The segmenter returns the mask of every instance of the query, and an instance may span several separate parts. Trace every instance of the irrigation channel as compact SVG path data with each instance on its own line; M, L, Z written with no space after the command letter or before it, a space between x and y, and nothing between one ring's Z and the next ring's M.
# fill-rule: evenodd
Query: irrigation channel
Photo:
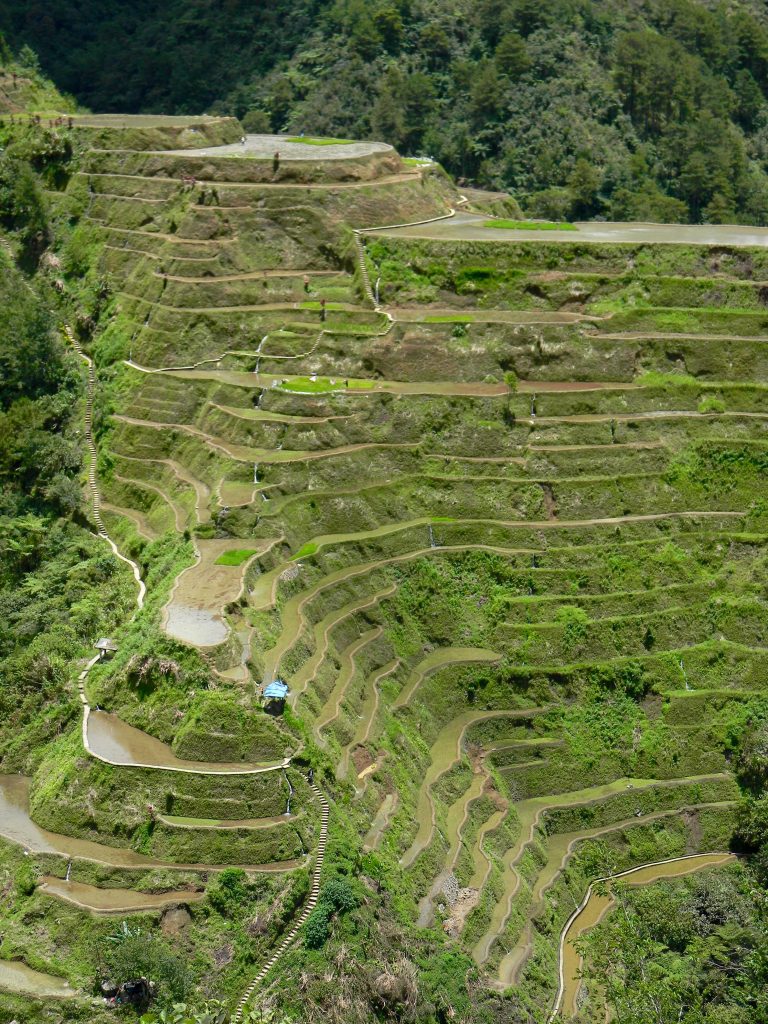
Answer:
M231 774L250 775L266 771L283 770L290 764L290 757L266 766L250 766L186 762L175 757L166 745L108 714L91 710L86 691L87 676L100 657L92 658L78 676L78 692L83 709L82 738L86 752L108 764L161 769L203 775ZM28 810L28 783L20 777L0 777L0 834L31 849L123 867L163 867L167 869L223 870L224 865L173 865L124 850L50 833L34 824ZM157 909L179 898L178 892L149 897L127 890L103 890L71 881L45 877L42 886L43 891L95 913ZM310 892L302 911L269 959L263 964L241 996L232 1019L237 1024L257 988L292 943L318 901L328 833L330 805L311 779L308 784L321 809L320 828L312 872ZM64 333L87 367L85 437L89 455L88 484L93 516L99 536L108 543L116 557L129 565L137 584L135 616L143 608L146 589L137 563L121 554L103 524L97 474L97 452L92 429L93 408L96 382L92 360L83 352L69 325L64 325ZM74 995L63 981L31 970L26 965L0 961L0 987L42 995L62 997ZM301 860L258 865L258 871L285 871L301 866ZM184 892L182 899L192 902L201 897Z

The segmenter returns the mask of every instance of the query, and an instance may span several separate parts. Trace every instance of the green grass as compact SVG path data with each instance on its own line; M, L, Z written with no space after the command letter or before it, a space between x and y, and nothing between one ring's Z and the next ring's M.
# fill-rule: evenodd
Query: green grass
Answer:
M227 551L221 554L215 563L217 565L240 566L252 556L257 553L256 549L234 549L236 550Z
M299 559L316 553L318 549L318 545L314 542L307 542L294 554L294 559Z
M283 391L309 393L323 393L347 389L367 390L373 388L373 381L349 379L348 386L342 381L331 382L330 378L319 378L314 381L307 377L301 377L282 382L279 386Z
M354 144L355 140L328 138L296 137L292 137L286 140L290 143L300 143L317 146L336 145L345 145Z
M482 226L485 227L509 230L530 230L553 231L576 231L577 229L574 224L564 222L524 221L502 219L495 219L485 221Z

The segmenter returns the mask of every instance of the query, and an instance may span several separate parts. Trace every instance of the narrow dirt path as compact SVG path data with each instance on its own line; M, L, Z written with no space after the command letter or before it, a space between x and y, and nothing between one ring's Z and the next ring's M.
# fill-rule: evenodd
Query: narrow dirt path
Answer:
M92 506L92 512L99 536L109 544L116 557L125 562L131 567L138 586L135 615L143 608L146 592L138 564L121 554L104 527L101 515L101 503L97 474L97 451L92 431L93 403L96 383L93 362L82 350L70 327L65 325L64 332L75 350L87 366L87 379L85 429L86 444L89 452L88 483ZM237 1006L233 1019L233 1024L239 1024L246 1006L259 984L295 939L300 929L318 902L321 876L327 842L330 807L324 796L314 783L310 781L310 787L321 808L321 825L313 872L310 895L299 917L280 945L246 989ZM91 711L85 689L85 682L89 672L99 659L98 655L90 660L78 677L78 692L83 709L82 736L83 745L87 752L93 756L88 739L88 724ZM300 862L287 862L279 865L261 865L248 870L281 871L300 866ZM196 865L201 869L211 870L217 867L210 865ZM200 775L211 772L199 770ZM157 863L161 868L168 865Z

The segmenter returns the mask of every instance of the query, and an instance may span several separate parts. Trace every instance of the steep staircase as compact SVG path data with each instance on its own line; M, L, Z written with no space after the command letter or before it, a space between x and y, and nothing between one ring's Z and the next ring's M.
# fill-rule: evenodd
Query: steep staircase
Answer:
M365 295L369 302L376 308L378 308L371 283L366 260L365 247L360 231L356 230L354 234L358 265Z
M326 848L330 807L323 794L314 783L310 782L310 788L321 806L321 825L316 858L312 876L312 882L309 897L300 915L289 932L252 980L241 997L232 1018L233 1024L240 1024L246 1007L258 987L276 963L292 944L304 924L318 903L320 891L320 883Z

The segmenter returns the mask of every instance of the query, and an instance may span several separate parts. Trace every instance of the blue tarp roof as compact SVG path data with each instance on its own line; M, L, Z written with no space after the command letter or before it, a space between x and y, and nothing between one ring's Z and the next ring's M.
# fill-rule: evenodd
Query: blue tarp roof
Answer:
M268 684L264 691L264 696L270 698L284 699L287 697L289 690L288 686L284 682L277 680Z

